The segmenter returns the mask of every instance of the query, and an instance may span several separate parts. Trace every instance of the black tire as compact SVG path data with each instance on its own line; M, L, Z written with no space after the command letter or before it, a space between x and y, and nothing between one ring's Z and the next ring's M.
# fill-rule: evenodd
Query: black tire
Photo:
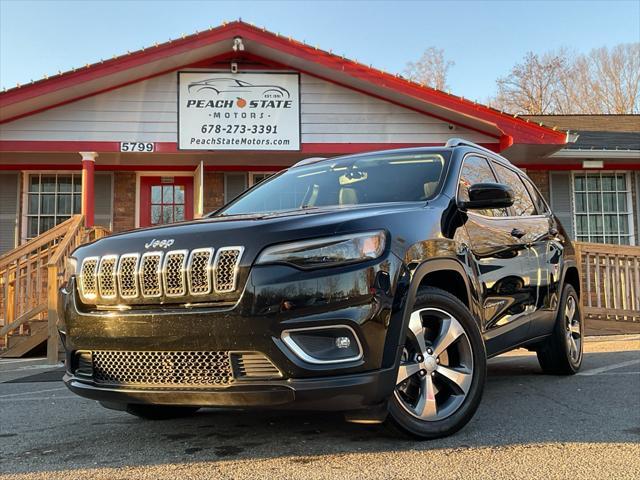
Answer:
M175 418L187 417L195 413L199 410L199 407L179 406L153 405L147 404L127 404L125 411L130 414L148 420L165 420Z
M447 391L446 379L440 372L439 367L458 367L448 359L456 357L454 351L451 358L447 352L447 364L443 366L441 356L437 357L436 371L428 372L433 367L432 363L427 365L426 359L418 354L415 358L425 360L422 365L426 367L397 385L389 401L389 414L385 423L394 433L419 439L432 439L444 437L455 433L467 424L475 413L480 403L486 379L486 349L477 322L469 310L458 298L443 290L428 286L419 291L412 311L425 327L431 323L430 316L432 310L445 312L458 322L467 337L462 346L463 334L451 344L451 348L464 347L466 363L472 363L470 381L468 376L464 386L468 389L463 399L457 399L458 406L448 405L453 409L446 417L439 419L438 415L447 413L443 407L441 411L439 405L432 410L439 412L429 420L418 417L407 405L402 389L407 387L407 382L423 382L431 377L431 392L435 391L433 386L439 390L431 397L434 405ZM425 328L426 353L436 355L437 340L441 338L445 330L443 326L436 332L437 336L431 343L433 348L429 348L429 328ZM406 333L408 344L411 340L412 330L411 321ZM400 362L398 379L402 376L400 371L403 361ZM420 403L418 399L415 408Z
M536 350L539 363L544 373L558 375L572 375L578 372L581 367L583 356L584 331L580 305L579 296L572 285L566 284L563 289L556 319L552 335L541 344ZM568 319L567 310L572 300L575 306L574 318ZM574 351L568 335L572 336L576 351ZM579 334L575 332L576 324L579 329ZM571 320L572 327L568 326Z

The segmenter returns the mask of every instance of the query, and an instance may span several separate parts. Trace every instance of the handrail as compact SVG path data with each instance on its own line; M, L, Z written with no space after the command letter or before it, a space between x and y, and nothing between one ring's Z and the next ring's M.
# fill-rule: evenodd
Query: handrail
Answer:
M10 263L50 242L62 232L67 230L71 224L75 221L75 218L80 216L74 216L52 228L41 235L30 240L19 247L5 254L0 256L0 271Z
M83 225L83 219L84 220L82 215L78 215L71 218L73 221L68 228L67 234L63 238L63 239L57 246L56 252L53 255L48 262L48 266L58 263L71 242L76 236Z

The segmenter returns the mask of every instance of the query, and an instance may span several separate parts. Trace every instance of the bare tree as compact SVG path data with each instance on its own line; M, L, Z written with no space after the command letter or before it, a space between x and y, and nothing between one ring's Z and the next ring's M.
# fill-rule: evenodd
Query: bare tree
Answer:
M605 47L593 50L583 59L578 62L582 70L581 75L585 82L578 84L583 87L582 98L585 109L589 110L589 113L602 113L619 114L640 113L640 43L620 44L609 50ZM591 99L591 105L586 103Z
M629 114L640 113L640 43L618 45L612 48L603 47L582 55L575 55L565 49L540 55L529 52L522 63L516 64L508 75L497 80L497 95L488 102L496 108L519 114L570 114L574 113L595 114Z
M524 61L515 65L508 76L502 77L497 80L497 96L490 102L493 106L512 113L523 114L521 113L536 114L559 113L565 103L563 96L560 80L567 78L567 72L570 68L567 53L564 49L557 52L550 52L540 55L529 52L525 55Z
M411 80L422 83L430 87L441 90L445 90L448 88L447 79L449 69L455 65L455 63L445 58L444 50L434 47L429 47L423 53L419 60L407 63L403 74Z

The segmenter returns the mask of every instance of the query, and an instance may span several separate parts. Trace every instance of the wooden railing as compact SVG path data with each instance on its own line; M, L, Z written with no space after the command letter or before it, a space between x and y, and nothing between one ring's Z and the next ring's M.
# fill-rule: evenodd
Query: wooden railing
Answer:
M110 233L102 227L86 229L82 215L77 215L23 245L0 257L0 347L9 347L10 340L28 339L36 334L31 340L35 342L47 340L47 355L50 362L57 362L58 350L58 337L56 329L57 315L57 291L62 282L66 280L65 263L68 256L80 244L97 239Z
M54 363L57 359L58 355L58 342L57 323L58 317L57 312L58 290L63 283L68 279L69 273L66 268L66 260L75 249L80 245L97 239L108 234L108 231L102 227L94 227L90 229L85 229L82 215L77 217L69 228L66 235L58 245L55 252L50 259L47 266L48 270L47 295L48 326L47 357L50 363Z
M580 261L582 273L583 309L586 317L614 320L640 321L640 247L624 246L587 243L576 243L576 252Z
M2 293L0 297L0 330L3 346L8 346L10 334L24 336L31 334L34 326L31 322L38 321L45 321L47 317L47 296L48 264L58 245L66 235L69 228L78 220L74 217L62 223L16 249L0 257L0 289Z

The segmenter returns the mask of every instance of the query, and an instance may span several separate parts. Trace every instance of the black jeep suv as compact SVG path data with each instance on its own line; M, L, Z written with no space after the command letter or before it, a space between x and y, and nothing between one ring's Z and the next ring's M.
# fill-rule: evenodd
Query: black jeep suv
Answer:
M67 352L65 383L77 394L144 418L164 418L191 413L202 407L248 408L252 407L344 411L350 421L385 422L399 431L427 439L452 434L467 423L478 407L485 382L487 358L522 346L536 351L543 371L558 374L574 374L581 366L583 331L580 310L580 281L573 248L562 227L528 177L496 153L455 138L442 147L405 149L303 161L257 185L218 211L196 221L117 234L78 248L69 262L70 278L61 291L59 332Z

